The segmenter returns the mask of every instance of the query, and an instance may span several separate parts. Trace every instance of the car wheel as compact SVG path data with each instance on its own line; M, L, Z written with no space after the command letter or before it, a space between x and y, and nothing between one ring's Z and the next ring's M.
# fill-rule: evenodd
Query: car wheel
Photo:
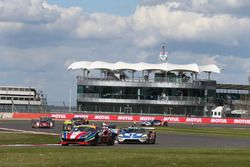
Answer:
M36 123L33 123L32 128L37 128L37 127Z
M91 144L92 146L96 146L98 143L99 137L97 133L95 137L95 138Z
M152 144L155 144L156 142L156 136L155 136L152 142Z
M112 137L111 136L108 140L107 145L114 145L114 141Z

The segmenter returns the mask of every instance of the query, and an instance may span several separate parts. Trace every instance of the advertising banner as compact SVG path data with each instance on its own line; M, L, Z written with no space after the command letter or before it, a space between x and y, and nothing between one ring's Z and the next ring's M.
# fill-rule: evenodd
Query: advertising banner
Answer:
M179 123L200 124L235 124L250 125L250 119L232 118L213 118L193 117L187 117L167 116L150 116L130 115L123 115L103 114L75 114L71 113L67 114L61 113L13 113L12 118L17 119L35 119L39 118L43 116L47 116L60 120L73 119L71 118L78 117L85 118L89 120L102 121L117 121L126 122L128 121L133 122L131 121L139 122L153 120L157 120L166 121L170 123Z

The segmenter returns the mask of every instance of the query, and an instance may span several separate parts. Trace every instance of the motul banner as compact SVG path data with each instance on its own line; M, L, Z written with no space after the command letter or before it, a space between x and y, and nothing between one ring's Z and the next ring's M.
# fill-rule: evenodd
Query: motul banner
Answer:
M121 115L101 114L75 114L69 113L71 114L53 113L23 113L13 113L12 118L23 119L36 119L43 116L47 116L51 117L55 119L63 120L70 119L77 117L85 118L89 120L102 121L122 121L120 122L132 121L139 122L151 120L159 120L166 121L170 123L182 123L201 124L235 124L250 125L250 119L243 119L239 118L235 119L231 118L213 118L193 117L186 117L166 116L149 116L129 115Z

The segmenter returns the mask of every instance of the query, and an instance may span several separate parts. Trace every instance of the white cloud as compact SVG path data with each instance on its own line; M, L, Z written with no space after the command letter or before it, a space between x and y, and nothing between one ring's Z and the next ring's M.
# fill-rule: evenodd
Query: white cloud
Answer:
M0 20L10 22L8 21L14 22L41 23L45 23L50 22L55 20L58 15L57 11L53 8L48 8L49 5L43 0L1 0L0 3L0 10L1 8Z
M221 75L217 76L218 81L229 82L240 82L245 83L244 77L248 75L246 71L250 71L249 67L250 61L249 59L250 15L244 15L244 17L240 17L230 10L238 10L249 7L249 1L234 1L230 0L222 1L184 1L158 1L157 4L144 1L136 9L134 13L129 16L125 17L110 14L98 13L86 14L82 8L76 7L64 8L56 5L52 5L42 0L0 0L0 47L1 51L0 56L0 75L2 79L0 84L6 85L19 84L37 86L47 92L52 100L57 99L58 95L65 99L69 96L62 92L70 87L75 87L75 72L66 72L66 67L74 61L87 60L91 61L100 60L113 62L122 61L134 63L143 61L153 63L159 63L158 53L162 42L167 40L167 45L169 53L169 61L173 63L183 64L195 62L199 64L208 64L213 63L225 69ZM239 77L240 79L235 80L235 76ZM227 53L233 51L235 53Z
M239 43L247 39L244 37L246 34L250 34L250 18L238 18L228 15L221 15L207 16L200 13L196 13L187 11L173 10L166 4L162 4L155 6L144 6L138 7L133 17L134 22L133 26L135 30L135 32L140 34L140 32L144 33L146 32L152 35L151 31L152 32L159 32L158 38L161 36L167 39L171 39L193 41L209 42L221 44L226 45L234 45Z
M217 14L221 14L226 13L231 14L235 14L239 16L243 16L247 14L249 14L250 2L249 0L153 0L155 1L149 0L141 0L140 3L141 6L152 6L164 4L175 4L174 6L180 10L185 11L191 11L201 13L205 13L210 15Z
M219 14L210 16L192 11L179 10L177 2L170 2L153 6L138 6L134 14L128 17L124 17L107 14L94 13L89 15L85 14L81 8L77 7L65 8L50 5L45 1L24 0L17 3L11 3L5 0L1 6L4 10L2 11L0 27L0 33L3 34L2 41L7 37L10 45L11 41L16 42L16 37L19 37L20 43L28 42L39 45L47 44L43 38L50 39L56 43L62 39L66 40L79 39L111 39L130 40L140 47L145 47L154 46L159 43L162 39L175 40L185 40L191 42L208 42L231 46L240 45L249 39L246 34L250 35L250 18L239 18L226 14ZM206 1L191 1L194 3L202 4ZM37 35L40 39L33 39ZM32 33L32 37L28 35ZM15 10L18 12L13 12Z

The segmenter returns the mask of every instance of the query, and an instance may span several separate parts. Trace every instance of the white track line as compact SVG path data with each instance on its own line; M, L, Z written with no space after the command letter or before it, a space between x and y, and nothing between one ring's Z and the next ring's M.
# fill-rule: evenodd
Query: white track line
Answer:
M36 134L51 135L58 135L60 134L54 133L40 132L32 131L28 131L16 129L4 128L0 128L0 130L8 131L17 132L28 133L32 134Z
M0 145L0 147L36 147L51 146L61 146L61 144L6 144L4 145Z

